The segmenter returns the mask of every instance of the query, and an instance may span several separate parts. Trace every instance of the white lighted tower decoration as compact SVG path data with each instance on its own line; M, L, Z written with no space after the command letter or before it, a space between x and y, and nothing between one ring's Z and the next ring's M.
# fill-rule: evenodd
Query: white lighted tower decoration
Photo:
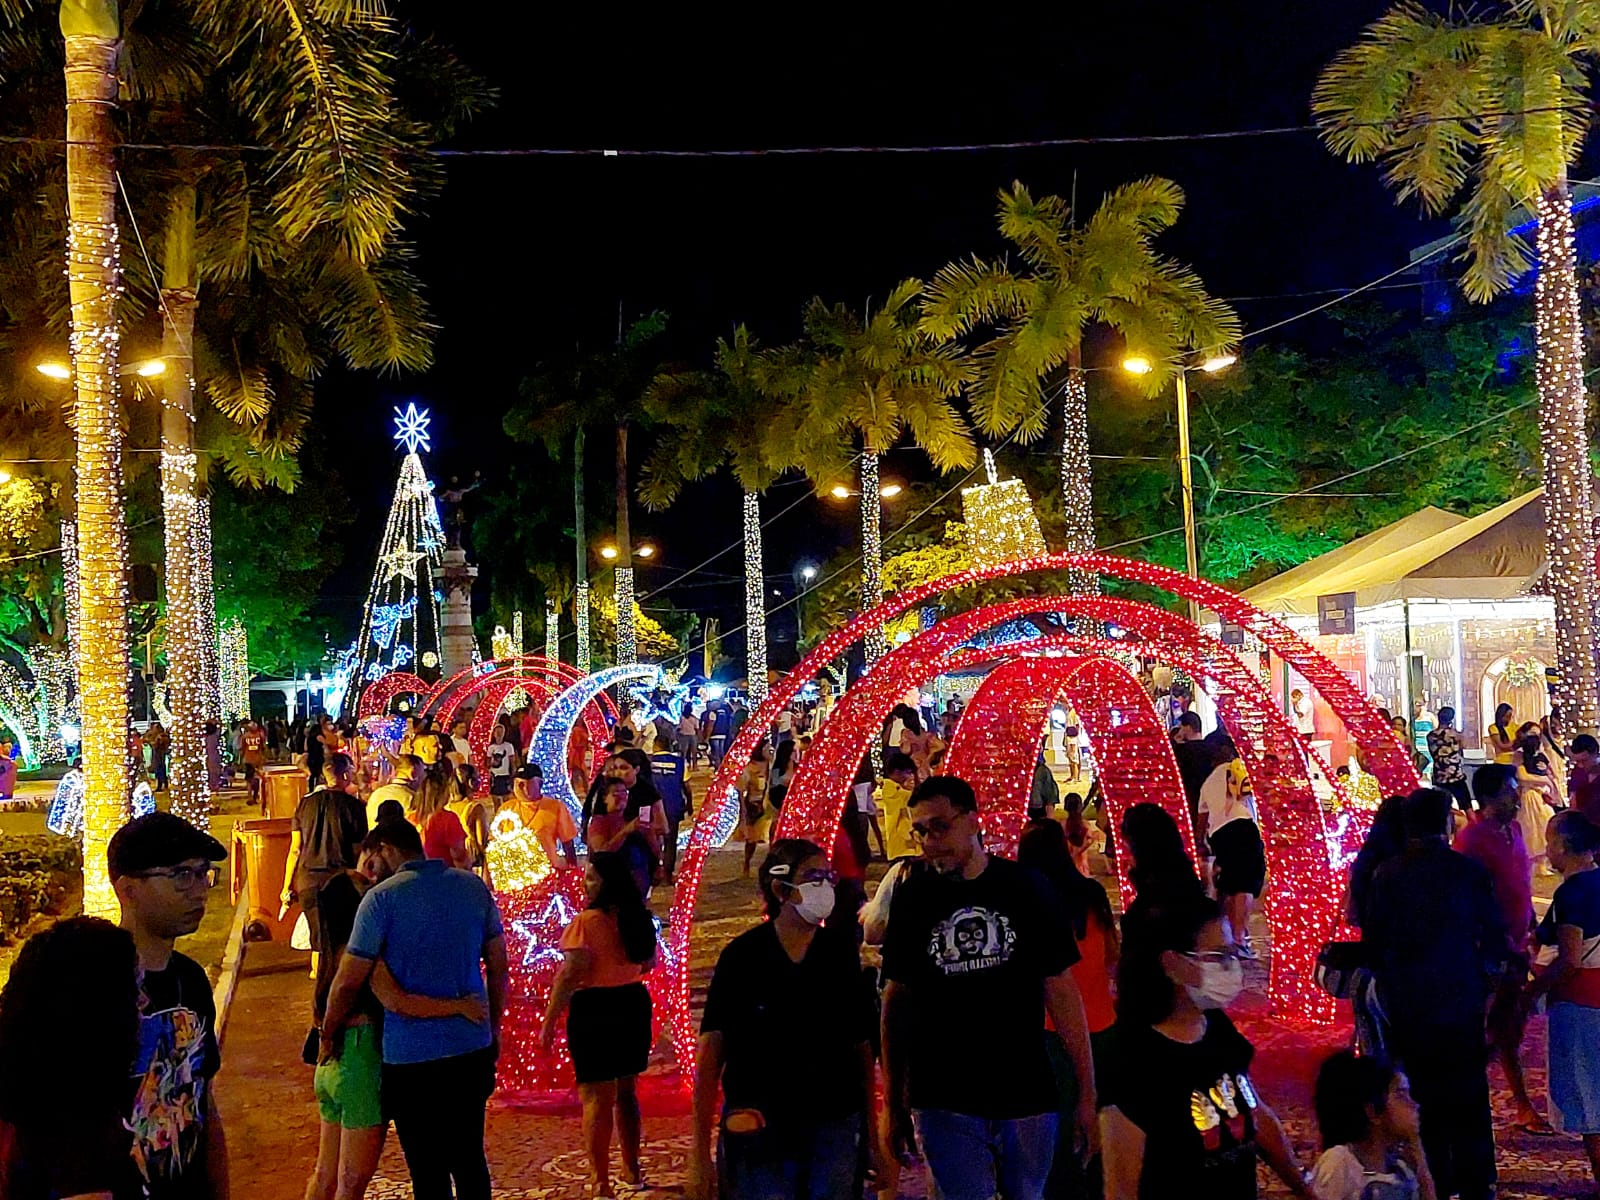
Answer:
M234 616L224 623L218 635L218 658L220 669L220 703L227 721L250 715L250 687L251 673L248 663L248 640L245 628L238 617Z
M766 699L768 662L764 605L765 601L760 514L758 493L746 490L743 496L743 536L745 579L746 672L748 697L751 708L758 706Z
M637 662L637 641L636 637L634 573L632 567L619 567L615 569L614 596L616 607L616 666L628 666Z
M1567 729L1593 731L1600 723L1600 687L1596 667L1596 585L1592 490L1583 359L1583 330L1577 282L1574 228L1568 191L1563 187L1544 192L1538 202L1537 249L1539 264L1535 287L1537 364L1548 569L1546 576L1553 601L1560 679L1554 691Z
M1085 375L1079 370L1071 370L1063 387L1064 436L1061 455L1061 472L1065 532L1064 549L1072 553L1091 553L1095 547L1091 458L1089 453L1088 400ZM1071 591L1081 594L1097 593L1100 588L1098 574L1074 569L1068 573Z
M882 499L878 454L867 447L860 458L860 494L862 525L862 560L861 611L866 612L880 604L883 597L881 577L882 563L881 527ZM864 658L866 670L870 670L888 649L881 625L874 625L864 637Z
M405 449L391 506L378 549L376 565L357 642L357 655L346 708L355 711L362 690L391 671L408 671L430 680L440 669L440 597L433 582L445 548L445 538L433 492L417 451L431 449L428 431L429 415L412 403L403 410L395 408L395 441Z
M586 580L576 584L574 602L575 630L577 642L575 665L580 674L588 675L591 671L590 620L590 587Z
M202 652L201 671L201 685L204 719L221 722L223 718L220 659L219 655L214 582L211 508L208 496L202 496L197 499L193 522L194 550L191 561L194 572L193 598L196 610L196 632Z
M545 601L545 657L553 663L559 660L560 621L560 609L553 597L547 595Z

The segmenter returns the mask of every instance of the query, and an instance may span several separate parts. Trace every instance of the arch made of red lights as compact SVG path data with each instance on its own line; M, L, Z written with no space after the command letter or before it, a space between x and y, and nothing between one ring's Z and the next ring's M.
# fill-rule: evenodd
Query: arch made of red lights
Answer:
M497 681L508 677L541 674L553 679L556 685L552 690L557 693L585 678L576 668L541 655L521 655L486 661L461 671L441 682L427 698L423 710L435 717L435 727L447 730L466 701L480 695ZM602 714L615 718L615 712L602 692L595 702L600 705Z
M484 689L469 726L468 737L472 761L478 772L478 795L488 795L490 783L487 750L502 707L510 695L520 687L529 694L531 708L541 713L557 692L557 685L553 685L547 672L536 676L527 675L496 678L491 685ZM601 719L593 705L585 710L586 723L592 715L597 720Z
M1269 914L1274 944L1269 994L1276 1012L1314 1022L1332 1020L1333 1004L1312 980L1316 951L1343 928L1338 879L1365 832L1367 822L1344 819L1337 835L1331 833L1308 776L1313 764L1335 787L1341 810L1352 812L1349 794L1290 724L1254 672L1232 652L1172 612L1136 602L1108 597L1067 596L1012 601L952 617L891 652L843 698L819 731L790 788L773 836L807 837L831 847L856 765L880 726L882 716L902 693L940 673L1045 652L1146 655L1177 666L1198 680L1208 680L1223 725L1234 738L1257 793L1262 832L1273 874ZM1057 697L1046 689L990 702L996 688L1013 691L1008 675L1025 667L997 666L968 707L946 758L946 770L967 779L980 794L986 836L999 854L1013 854L1026 806L1044 714ZM1043 605L1127 628L1145 642L1055 634L994 648L951 651L983 627L1012 620ZM1159 802L1174 817L1192 854L1189 810L1181 792L1148 775L1162 767L1120 759L1103 765L1102 779L1138 781L1130 801L1119 788L1108 794L1124 903L1132 898L1124 871L1129 857L1120 840L1120 815L1127 802ZM1105 759L1089 714L1079 709L1100 763Z
M680 1051L689 1044L687 1007L690 929L705 859L733 796L733 782L758 740L807 683L872 629L952 590L994 580L1037 572L1088 571L1155 587L1214 611L1219 618L1245 629L1296 669L1342 720L1385 792L1394 793L1417 787L1418 777L1408 751L1395 738L1392 728L1333 663L1284 624L1228 590L1158 565L1099 554L1049 554L958 572L900 592L827 636L776 684L730 744L694 826L681 861L680 878L672 909L671 948L677 976L670 992L680 1000L673 1027Z
M417 697L417 703L413 708L419 708L422 701L430 692L433 686L414 674L407 672L393 671L382 676L362 691L357 710L358 720L371 716L384 714L392 701L403 695L410 694Z

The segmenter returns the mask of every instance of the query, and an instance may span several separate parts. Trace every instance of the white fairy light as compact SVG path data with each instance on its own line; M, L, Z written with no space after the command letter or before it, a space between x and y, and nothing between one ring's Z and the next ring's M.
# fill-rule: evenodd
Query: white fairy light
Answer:
M767 665L768 661L764 604L764 573L759 501L758 493L746 491L743 498L743 539L745 580L746 668L748 700L752 709L762 703L767 695Z

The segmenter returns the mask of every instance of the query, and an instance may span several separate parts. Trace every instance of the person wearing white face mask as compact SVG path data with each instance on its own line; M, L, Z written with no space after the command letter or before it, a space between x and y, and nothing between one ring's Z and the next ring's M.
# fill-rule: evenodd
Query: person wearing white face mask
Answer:
M1106 1200L1150 1200L1178 1196L1204 1197L1208 1200L1255 1200L1257 1157L1265 1161L1297 1197L1311 1195L1280 1119L1256 1092L1248 1073L1254 1050L1223 1010L1242 990L1242 970L1216 903L1207 898L1179 899L1146 915L1124 945L1118 971L1118 1063L1112 1078L1102 1082L1101 1124Z
M731 941L720 955L708 991L698 1052L689 1197L701 1200L717 1195L734 1200L814 1200L860 1193L857 1173L873 1088L873 1060L870 1042L875 1016L870 987L862 974L858 951L849 930L821 925L835 907L834 880L826 855L814 842L783 838L774 843L757 874L768 920ZM778 1067L773 1045L776 1038L804 1050L800 1067ZM711 1134L714 1123L719 1130L714 1171ZM724 1095L719 1115L716 1104L719 1085Z

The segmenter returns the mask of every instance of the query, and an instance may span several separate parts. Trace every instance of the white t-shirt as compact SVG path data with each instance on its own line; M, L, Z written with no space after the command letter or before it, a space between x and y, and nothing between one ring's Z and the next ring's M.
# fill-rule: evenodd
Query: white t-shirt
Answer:
M1311 1186L1316 1200L1416 1200L1420 1190L1415 1175L1403 1160L1393 1159L1384 1171L1368 1171L1348 1146L1340 1145L1329 1149L1320 1156L1315 1166Z
M1214 768L1202 786L1199 798L1199 806L1206 816L1207 837L1213 835L1226 824L1239 819L1254 819L1254 814L1237 785L1229 764L1225 763Z
M414 794L409 785L402 783L390 782L375 789L368 798L366 804L369 829L376 826L378 810L382 803L390 799L398 801L403 808L409 810Z
M510 742L502 741L490 745L487 749L487 758L491 775L497 777L509 776L512 772L515 758L515 748Z
M776 722L777 731L781 734L791 732L793 727L793 716L792 712L786 710L781 712Z

